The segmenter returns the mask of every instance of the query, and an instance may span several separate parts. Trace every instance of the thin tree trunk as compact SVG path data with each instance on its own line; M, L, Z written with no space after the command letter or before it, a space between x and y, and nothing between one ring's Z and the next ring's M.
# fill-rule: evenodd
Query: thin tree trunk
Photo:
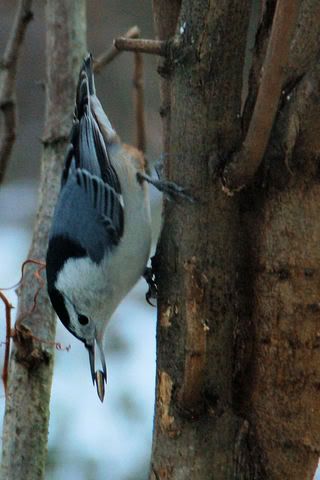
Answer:
M23 321L19 325L19 331L15 337L10 361L9 378L3 433L3 451L1 471L1 480L34 480L43 479L46 461L50 395L54 355L53 349L55 332L55 319L47 295L45 287L41 290L34 313L28 314L32 306L37 283L33 275L29 271L19 293L18 319L23 317ZM47 0L46 9L47 37L47 80L46 91L47 95L44 145L41 163L41 178L39 198L39 205L29 257L44 260L47 244L48 231L59 186L62 162L72 115L76 82L81 60L85 52L86 44L85 36L86 30L85 0ZM30 69L32 64L37 59L30 59Z

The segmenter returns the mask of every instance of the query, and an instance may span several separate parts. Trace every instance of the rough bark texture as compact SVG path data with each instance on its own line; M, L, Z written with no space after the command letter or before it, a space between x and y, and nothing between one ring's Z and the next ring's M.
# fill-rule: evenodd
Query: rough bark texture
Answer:
M248 419L255 436L255 445L259 446L266 479L312 479L318 462L320 447L320 401L319 390L320 368L319 333L319 276L320 254L319 246L320 228L319 141L320 114L319 97L320 73L318 58L320 7L319 2L308 0L301 2L298 22L291 48L282 99L265 158L254 185L242 196L242 217L247 227L250 260L248 278L251 278L251 306L243 317L240 329L244 332L251 319L252 329L246 341L241 342L244 349L252 348L246 370L242 364L243 379L238 382L237 398L244 417Z
M319 169L320 90L319 43L320 3L316 0L303 0L299 6L299 15L289 53L280 103L263 162L250 186L230 197L221 192L220 175L225 163L240 147L245 137L255 103L275 9L275 0L264 2L264 10L257 34L247 102L241 127L239 120L243 58L250 2L183 0L177 30L183 46L172 51L169 64L170 78L171 120L166 171L171 179L187 188L198 200L194 205L165 203L164 225L158 252L159 310L158 332L157 397L151 480L209 479L264 480L312 480L317 465L320 449L320 349L319 334L320 196Z
M159 268L159 299L157 393L157 406L151 475L152 480L213 479L232 479L235 436L240 424L232 409L233 332L237 297L235 280L240 253L234 247L239 241L238 200L226 196L222 191L219 175L219 156L235 148L240 136L241 83L249 9L248 2L229 2L183 1L177 29L181 44L180 50L174 50L170 58L171 82L171 107L170 154L166 170L170 173L170 179L187 188L197 199L196 203L165 204L164 225L158 252Z
M181 5L181 0L153 0L153 11L156 37L160 40L166 41L175 34L179 14ZM160 93L161 103L160 114L162 118L163 134L163 148L166 155L169 156L170 140L171 101L170 72L171 68L169 64L166 62L161 62L158 70L162 78L160 85ZM167 162L165 166L169 166Z
M10 363L8 389L3 434L3 450L1 472L1 479L34 480L43 479L46 459L50 393L53 367L53 346L55 331L55 320L44 286L38 298L36 309L33 314L27 315L32 306L37 283L33 275L28 273L19 294L19 331L15 338ZM60 175L68 131L72 117L76 81L82 57L85 52L85 1L71 0L67 2L60 0L47 0L46 10L47 30L47 97L44 145L41 164L41 180L39 198L39 205L29 257L44 260L47 244L48 231L60 181Z

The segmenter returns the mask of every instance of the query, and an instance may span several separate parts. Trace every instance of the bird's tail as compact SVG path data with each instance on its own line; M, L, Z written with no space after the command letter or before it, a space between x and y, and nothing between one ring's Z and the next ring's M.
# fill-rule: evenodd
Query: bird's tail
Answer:
M90 96L95 94L95 87L93 69L93 62L92 55L89 53L84 59L79 75L76 98L76 107L75 114L77 118L81 118L84 113L90 106Z
M91 122L96 122L99 129L107 143L115 142L119 140L117 135L113 128L96 95L93 68L93 59L91 54L88 54L84 59L79 75L76 97L76 103L74 115L76 124L81 121L85 113L90 114Z

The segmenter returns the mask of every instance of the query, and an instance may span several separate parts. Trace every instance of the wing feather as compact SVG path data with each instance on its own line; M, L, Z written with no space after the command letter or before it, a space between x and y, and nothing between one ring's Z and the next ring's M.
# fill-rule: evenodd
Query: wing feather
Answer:
M110 143L102 132L99 120L102 114L97 115L97 100L96 100L91 56L87 56L80 72L76 100L73 125L70 135L70 141L66 153L61 183L61 190L56 207L51 236L58 235L66 236L77 241L88 253L93 260L99 262L103 256L105 251L118 244L123 234L124 226L124 213L120 182L116 170L112 164L108 150Z
M88 197L90 203L100 217L102 222L114 231L118 243L123 233L124 222L123 213L123 208L121 203L121 199L119 195L112 186L104 182L99 178L82 169L76 169L76 175L77 183L83 190Z

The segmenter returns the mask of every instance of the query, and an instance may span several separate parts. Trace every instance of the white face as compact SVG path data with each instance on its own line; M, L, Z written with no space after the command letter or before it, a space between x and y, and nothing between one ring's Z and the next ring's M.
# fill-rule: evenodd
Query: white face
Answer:
M65 305L68 312L70 323L69 327L72 332L80 339L84 341L88 345L93 343L96 335L96 330L94 321L87 312L82 312L77 310L76 306L63 294Z
M110 301L114 296L104 272L106 269L104 264L96 264L87 257L85 258L71 258L64 264L63 268L59 273L54 287L63 294L72 324L77 329L79 323L76 317L80 314L86 316L92 322L101 327L97 330L102 330L102 328L110 317L112 312Z

